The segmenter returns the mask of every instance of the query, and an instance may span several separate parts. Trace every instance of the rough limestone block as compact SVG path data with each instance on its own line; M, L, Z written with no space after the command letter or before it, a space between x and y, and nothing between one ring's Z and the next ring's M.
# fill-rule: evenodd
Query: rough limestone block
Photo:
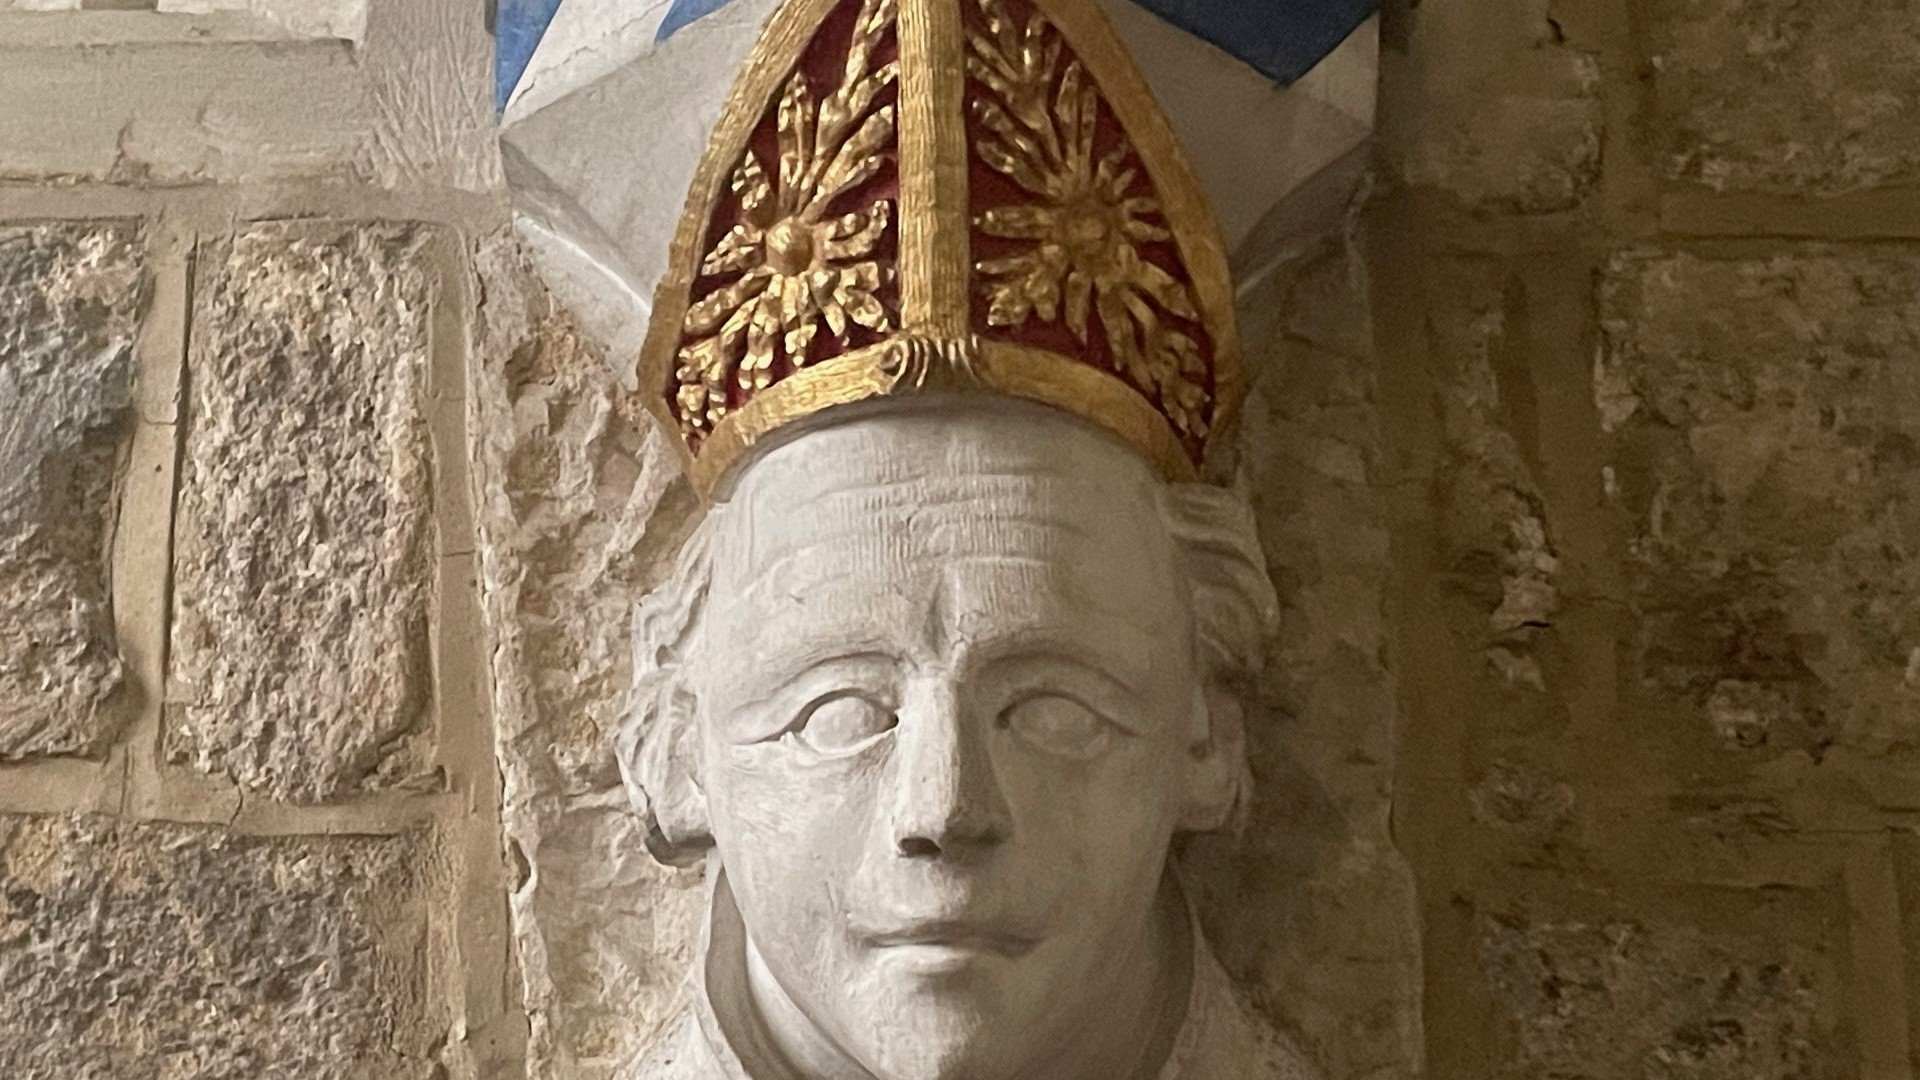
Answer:
M134 347L144 295L142 253L132 226L75 224L0 229L0 761L54 754L98 755L111 741L122 718L109 703L124 678L110 608L109 556L115 516L116 468L134 374Z
M1488 668L1504 685L1543 692L1548 688L1539 655L1562 610L1561 559L1550 522L1547 502L1533 468L1512 432L1511 372L1500 371L1500 354L1511 347L1510 314L1504 278L1467 265L1449 266L1449 305L1431 315L1428 330L1436 367L1437 409L1446 450L1436 469L1437 529L1445 544L1444 580L1450 592L1484 614L1481 646Z
M1600 69L1594 56L1567 41L1546 0L1499 0L1467 7L1415 7L1405 16L1409 45L1383 54L1382 134L1386 160L1407 184L1441 191L1473 210L1533 214L1571 210L1582 204L1600 179L1603 130Z
M1256 787L1246 826L1238 837L1193 837L1181 861L1216 952L1232 977L1267 1016L1295 1035L1329 1077L1377 1078L1414 1076L1422 1056L1421 953L1412 874L1391 837L1397 682L1388 662L1386 607L1391 568L1387 503L1378 481L1383 451L1367 290L1347 248L1333 243L1279 271L1240 307L1252 391L1243 416L1240 466L1281 603L1281 625L1247 715L1248 752Z
M1699 743L1742 754L1800 753L1815 763L1837 747L1859 755L1901 752L1920 732L1920 412L1920 256L1809 249L1762 259L1711 259L1683 253L1626 254L1611 262L1600 291L1604 342L1595 380L1599 413L1614 436L1606 482L1630 522L1629 575L1640 628L1630 661L1646 711L1674 719Z
M426 1057L433 1043L423 1002L425 910L419 895L431 864L425 844L415 839L254 839L181 826L133 824L83 817L0 817L0 1074L12 1080L248 1080L265 1076L313 1080L408 1080L438 1075Z
M1650 5L1659 164L1666 175L1723 190L1837 193L1920 179L1920 20L1909 6L1869 0L1688 0Z
M176 524L175 605L166 748L169 759L282 800L310 802L408 781L423 772L431 697L428 620L432 574L431 466L424 409L434 282L421 253L421 232L403 226L262 227L239 236L212 259L195 303L188 424Z
M662 869L645 849L645 826L631 809L616 768L612 739L626 712L632 676L631 609L634 600L662 580L696 509L670 446L603 358L543 289L510 239L495 236L482 245L477 262L482 285L481 344L473 354L482 561L500 766L504 783L503 829L524 873L510 896L516 952L531 1022L528 1076L534 1080L605 1080L673 1020L698 934L700 874Z
M1850 1075L1837 1067L1833 1018L1846 1007L1834 960L1822 948L1757 937L1705 932L1680 924L1637 921L1535 921L1522 917L1481 918L1479 926L1478 955L1495 998L1507 1046L1499 1064L1486 1072L1492 1078L1627 1077L1661 1080L1803 1080Z

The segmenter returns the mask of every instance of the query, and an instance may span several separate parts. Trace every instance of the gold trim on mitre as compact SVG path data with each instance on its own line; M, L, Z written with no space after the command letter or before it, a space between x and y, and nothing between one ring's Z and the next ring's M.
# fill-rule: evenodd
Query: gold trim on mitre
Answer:
M1090 421L1128 442L1171 481L1195 479L1210 443L1236 413L1244 392L1228 260L1211 212L1150 90L1095 0L788 0L774 13L740 74L699 168L671 251L640 362L647 406L677 434L696 488L708 498L755 445L790 425L841 405L931 391L1002 395L1040 402Z

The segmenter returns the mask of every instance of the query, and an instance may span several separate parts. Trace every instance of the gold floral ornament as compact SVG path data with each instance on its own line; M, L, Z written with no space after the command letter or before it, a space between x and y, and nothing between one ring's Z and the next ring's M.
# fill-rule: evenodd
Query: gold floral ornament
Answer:
M1141 253L1141 245L1171 241L1158 199L1135 191L1140 171L1128 164L1135 151L1125 139L1096 160L1096 140L1102 104L1098 90L1078 58L1070 58L1061 72L1062 39L1038 12L1020 27L999 0L976 0L987 32L968 30L967 70L989 93L974 94L969 107L985 133L976 141L977 152L986 164L1036 198L1035 202L991 208L976 218L976 226L989 237L1025 243L1025 251L975 264L989 305L988 322L993 327L1020 327L1036 316L1049 324L1062 318L1082 345L1089 344L1090 317L1096 310L1115 368L1142 390L1158 396L1161 407L1183 437L1204 439L1210 428L1209 366L1198 341L1163 316L1198 324L1201 318L1188 287Z
M895 273L875 257L892 220L892 201L883 199L843 215L829 213L836 201L877 176L896 137L896 106L872 107L884 90L898 80L898 61L872 68L873 54L896 19L896 0L864 0L857 17L841 83L818 103L805 72L796 70L787 82L777 108L778 174L776 185L750 146L732 175L730 189L739 202L742 217L702 261L701 276L739 275L691 306L685 317L675 379L680 419L690 435L711 430L729 414L730 383L747 392L765 389L775 381L774 364L782 354L796 368L805 367L822 321L844 346L852 325L884 335L894 323L879 294Z

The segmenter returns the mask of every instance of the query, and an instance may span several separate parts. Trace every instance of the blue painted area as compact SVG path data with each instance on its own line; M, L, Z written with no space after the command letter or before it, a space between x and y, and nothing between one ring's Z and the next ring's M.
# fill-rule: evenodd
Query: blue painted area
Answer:
M562 0L499 0L495 21L496 53L495 71L496 77L495 103L497 110L503 108L529 63L542 37L553 19Z
M713 13L726 5L731 0L675 0L658 29L656 41L665 42L682 28L701 18Z
M1215 44L1282 84L1289 84L1312 69L1378 9L1378 0L1133 0L1172 23ZM663 42L688 25L724 7L731 0L674 0L658 31L656 39Z
M1293 82L1312 69L1378 9L1378 0L1133 0L1141 6L1185 30L1211 42L1283 85ZM503 108L563 0L500 0L496 20L496 106ZM690 24L726 6L731 0L673 0L657 32L657 41L665 41Z
M1134 0L1143 7L1232 54L1283 85L1290 84L1311 70L1378 9L1378 0Z

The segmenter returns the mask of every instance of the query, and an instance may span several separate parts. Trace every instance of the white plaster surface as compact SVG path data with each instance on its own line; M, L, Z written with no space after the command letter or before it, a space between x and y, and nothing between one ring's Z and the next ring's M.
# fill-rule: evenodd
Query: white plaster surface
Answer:
M581 310L586 327L611 355L626 356L644 335L653 290L666 271L668 249L700 158L732 88L737 69L758 38L762 22L779 0L737 0L655 48L643 22L607 27L608 36L592 48L582 47L540 69L509 113L502 135L504 162L518 220L545 275L570 297L591 297ZM590 8L612 19L612 9Z
M1363 143L1372 133L1378 68L1378 17L1369 20L1302 79L1284 88L1208 42L1173 26L1130 0L1101 0L1101 5L1120 32L1180 138L1210 202L1236 263L1260 255L1244 250L1262 221L1286 196Z
M513 122L655 50L658 33L674 0L568 0L557 12L515 88L506 113L506 122ZM757 37L758 26L780 0L733 0L727 6L680 31L685 34L697 27L707 34L745 31ZM720 44L717 61L738 60L732 50ZM706 45L710 50L720 43L710 37Z

